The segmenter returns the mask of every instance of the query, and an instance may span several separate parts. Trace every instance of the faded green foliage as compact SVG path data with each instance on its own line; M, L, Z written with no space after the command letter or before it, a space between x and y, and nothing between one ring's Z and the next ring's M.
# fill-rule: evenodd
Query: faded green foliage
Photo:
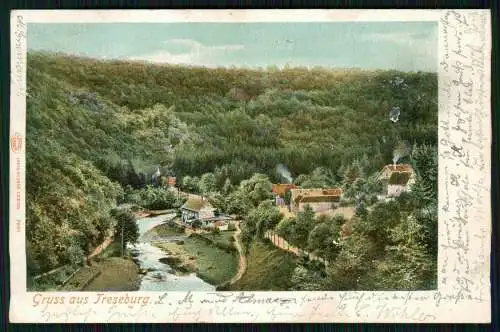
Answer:
M128 189L126 195L125 200L130 203L133 203L144 208L152 210L163 210L168 209L177 208L181 206L183 202L173 191L166 190L163 188L157 187L153 187L149 185L144 188L138 189Z

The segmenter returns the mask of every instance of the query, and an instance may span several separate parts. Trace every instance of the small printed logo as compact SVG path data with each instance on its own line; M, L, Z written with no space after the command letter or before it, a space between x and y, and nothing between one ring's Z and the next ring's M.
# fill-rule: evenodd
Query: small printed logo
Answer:
M12 152L16 153L21 151L22 149L23 139L21 134L17 133L15 133L10 139L10 147Z

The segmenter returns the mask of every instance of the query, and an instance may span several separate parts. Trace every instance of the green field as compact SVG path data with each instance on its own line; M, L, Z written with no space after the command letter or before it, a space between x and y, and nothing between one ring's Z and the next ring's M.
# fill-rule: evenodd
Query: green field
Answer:
M110 257L97 261L93 262L91 266L86 266L79 270L75 275L61 290L64 291L73 291L77 290L86 291L137 291L140 278L137 265L129 258Z
M99 255L91 260L90 264L82 267L75 274L61 289L61 291L75 291L79 290L86 291L133 291L138 289L140 278L138 266L127 256L121 258L121 252L120 241L114 241Z
M255 241L251 245L247 257L247 270L241 279L231 286L229 290L248 290L271 291L281 291L288 290L291 286L291 278L297 263L297 258L291 254L285 252L269 244Z
M120 257L121 255L121 242L116 240L115 240L99 255L97 257L98 260L111 257Z
M213 245L208 243L202 239L191 236L186 239L183 246L188 253L196 258L196 267L199 277L213 284L219 284L230 279L236 273L238 266L238 257L236 253L229 253Z

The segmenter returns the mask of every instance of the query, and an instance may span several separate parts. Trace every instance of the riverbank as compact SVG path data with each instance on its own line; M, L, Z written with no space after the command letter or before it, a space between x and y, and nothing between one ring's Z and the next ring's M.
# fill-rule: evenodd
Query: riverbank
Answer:
M231 245L229 239L233 232L221 232L220 234L212 235L212 238L205 238L196 234L192 234L182 241L166 242L157 242L153 241L152 244L165 251L169 256L163 261L168 264L179 273L195 273L199 278L212 285L218 285L229 280L236 274L238 267L238 257L236 249ZM220 240L220 244L215 242Z
M142 239L145 241L152 240L156 238L161 238L165 237L176 236L185 234L185 232L183 228L170 222L167 222L156 226L149 230L144 234L142 235Z
M195 264L196 257L191 255L185 250L183 245L184 241L179 241L177 242L153 242L152 244L157 247L163 250L168 256L164 258L160 259L160 262L167 264L175 270L176 274L182 275L196 272L196 262Z

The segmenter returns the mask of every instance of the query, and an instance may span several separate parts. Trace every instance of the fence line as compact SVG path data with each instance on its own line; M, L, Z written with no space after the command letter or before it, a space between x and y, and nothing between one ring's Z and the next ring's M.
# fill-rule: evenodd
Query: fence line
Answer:
M52 270L33 277L32 278L33 280L37 280L41 278L45 277L60 271L65 268L69 266L71 264L65 264L67 265L60 266L57 268Z
M298 256L303 256L301 255L307 256L310 260L314 260L322 262L326 267L329 263L323 258L308 252L308 251L299 248L295 246L291 245L283 238L274 232L272 231L267 231L264 236L271 241L275 246L281 249L292 253Z

